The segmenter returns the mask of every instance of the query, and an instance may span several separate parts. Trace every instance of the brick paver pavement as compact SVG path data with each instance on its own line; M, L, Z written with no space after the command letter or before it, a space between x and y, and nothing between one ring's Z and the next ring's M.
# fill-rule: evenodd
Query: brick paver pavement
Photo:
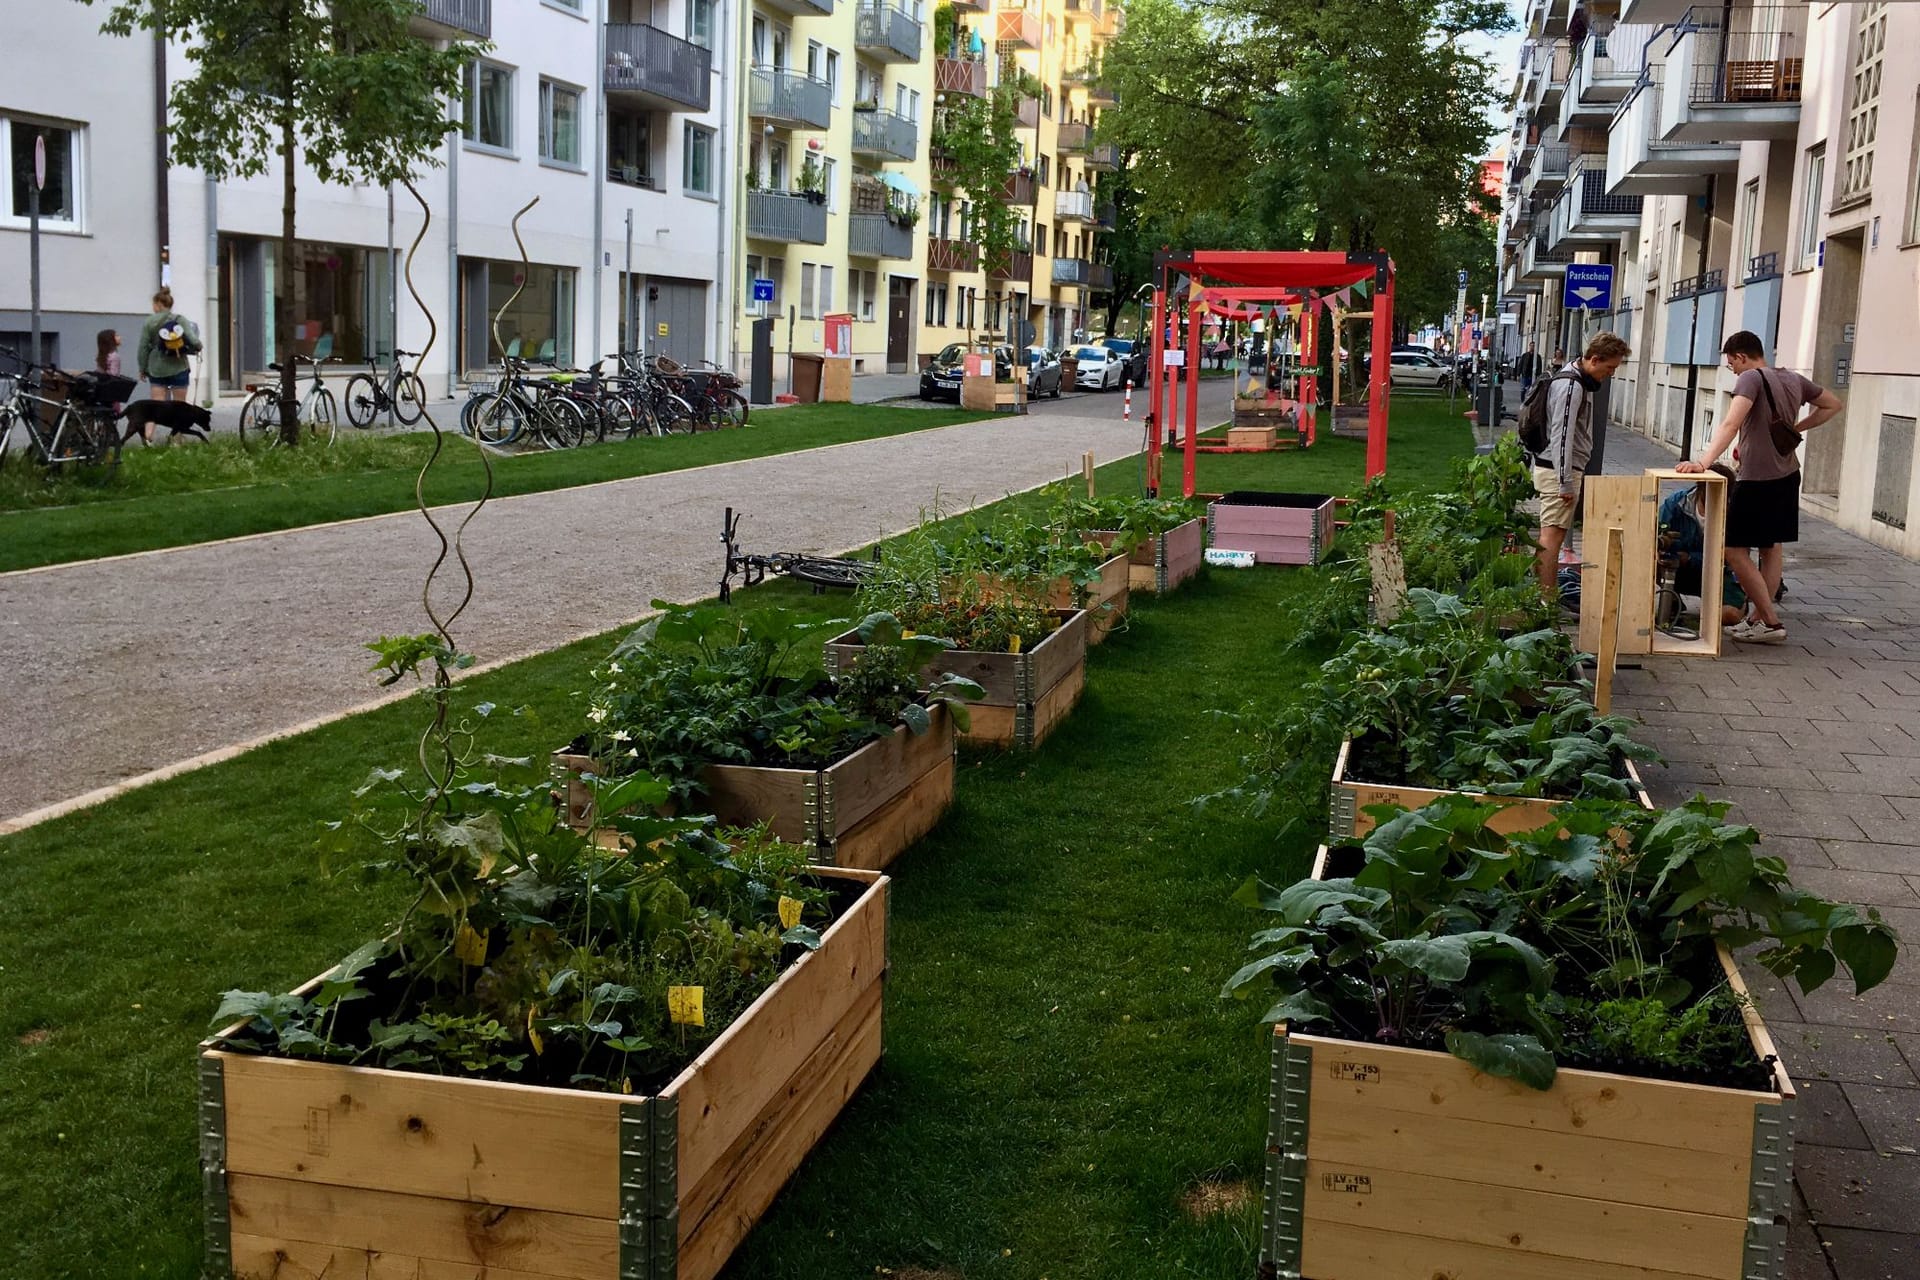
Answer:
M1920 945L1920 566L1803 512L1800 543L1789 549L1782 614L1790 639L1778 647L1728 644L1721 660L1653 658L1616 676L1616 707L1643 720L1646 739L1669 758L1647 778L1657 802L1672 804L1698 793L1734 803L1734 815L1763 832L1763 849L1788 861L1797 884L1834 899L1874 905L1911 945ZM1843 976L1809 996L1787 987L1750 963L1747 978L1800 1091L1795 1156L1799 1214L1793 1225L1787 1280L1913 1280L1920 1271L1920 962L1905 955L1889 982L1857 999ZM1623 473L1672 464L1674 456L1657 443L1614 428L1608 446L1606 470Z

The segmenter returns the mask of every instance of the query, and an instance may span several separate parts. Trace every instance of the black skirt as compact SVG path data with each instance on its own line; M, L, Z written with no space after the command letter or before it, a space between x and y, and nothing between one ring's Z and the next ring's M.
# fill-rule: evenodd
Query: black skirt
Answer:
M1735 481L1729 498L1725 542L1728 547L1762 548L1798 541L1800 475L1797 471L1787 476L1765 481Z

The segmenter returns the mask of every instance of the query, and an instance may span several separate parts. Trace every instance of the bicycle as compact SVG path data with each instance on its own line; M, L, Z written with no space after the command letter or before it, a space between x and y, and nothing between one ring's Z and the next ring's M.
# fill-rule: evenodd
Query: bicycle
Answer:
M323 383L321 365L341 362L339 357L328 356L318 359L297 354L292 357L297 372L301 364L312 366L312 379L296 407L296 422L306 429L310 438L324 445L333 443L337 418L337 406L334 395ZM270 448L282 442L280 388L277 384L249 385L250 396L242 407L239 420L239 435L244 445ZM267 366L278 373L283 367L278 361Z
M725 549L725 567L719 586L718 597L721 603L730 603L734 578L741 578L743 587L753 587L765 581L768 576L791 576L809 584L816 595L831 589L854 590L878 568L878 548L870 560L779 552L768 555L740 553L737 541L739 517L730 506L723 516L723 542Z
M5 378L12 388L0 401L0 468L4 467L17 433L25 437L22 451L49 471L62 466L98 466L104 477L117 467L121 442L114 405L125 400L137 386L136 380L91 371L71 376L53 367L34 364L7 348L0 348L21 370ZM64 395L47 384L54 379L65 381Z
M423 382L416 373L402 367L402 357L417 357L420 353L396 349L391 352L392 363L384 377L377 377L378 368L372 373L357 373L348 381L344 397L347 420L356 430L369 428L377 416L391 410L395 419L403 424L411 425L419 421L424 411L426 392Z
M513 356L503 357L501 378L495 383L474 383L462 412L462 429L486 446L504 450L530 431L548 449L570 448L582 442L589 428L584 410L575 401L525 376L528 362Z
M653 361L654 371L689 405L688 431L745 426L749 412L747 400L739 390L740 380L730 372L713 365L698 369L685 366L666 356L656 356Z

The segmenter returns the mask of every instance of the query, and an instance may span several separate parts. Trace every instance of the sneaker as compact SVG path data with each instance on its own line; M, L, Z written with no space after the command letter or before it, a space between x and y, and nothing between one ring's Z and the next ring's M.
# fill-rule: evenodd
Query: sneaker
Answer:
M1735 627L1728 633L1736 642L1759 644L1781 644L1787 639L1787 631L1783 625L1770 625L1758 620L1753 620Z

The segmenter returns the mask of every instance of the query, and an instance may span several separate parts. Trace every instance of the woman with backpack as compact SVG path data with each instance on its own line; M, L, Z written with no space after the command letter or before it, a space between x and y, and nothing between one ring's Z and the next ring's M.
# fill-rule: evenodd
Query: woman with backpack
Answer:
M138 371L150 383L153 399L161 401L185 400L190 378L188 357L200 353L201 343L197 325L173 312L173 297L169 288L163 287L152 298L153 313L143 325L137 352Z

